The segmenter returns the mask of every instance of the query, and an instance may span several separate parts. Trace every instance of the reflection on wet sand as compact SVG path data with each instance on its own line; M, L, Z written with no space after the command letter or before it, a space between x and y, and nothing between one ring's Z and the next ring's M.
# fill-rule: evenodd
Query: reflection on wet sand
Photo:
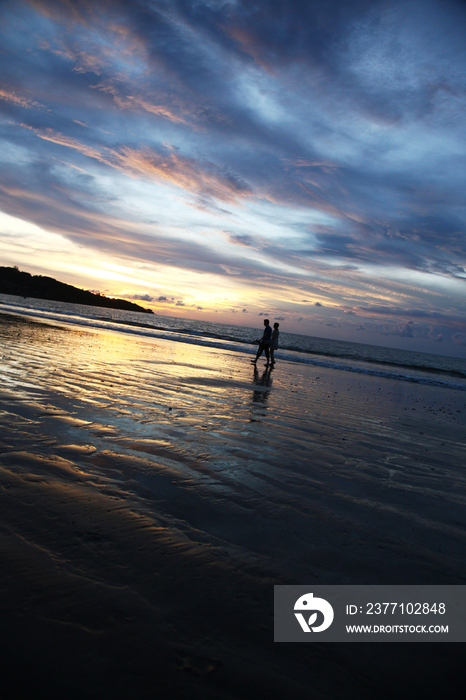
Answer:
M252 399L254 403L255 402L266 403L269 396L270 392L273 382L271 375L270 367L261 372L257 371L257 367L254 367L254 376L253 383L259 387L264 387L264 388L254 390Z

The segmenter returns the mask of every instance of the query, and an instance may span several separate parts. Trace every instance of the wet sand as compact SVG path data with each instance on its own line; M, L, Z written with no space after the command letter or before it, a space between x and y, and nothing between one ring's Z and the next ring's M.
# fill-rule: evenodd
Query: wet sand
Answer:
M122 333L94 332L0 315L1 369L0 408L0 581L2 679L15 695L26 688L48 691L49 697L148 698L293 698L456 697L453 683L462 669L463 644L273 644L273 584L462 584L466 583L464 437L466 406L465 393L279 361L271 374L261 364L255 373L247 355L167 341L149 341Z

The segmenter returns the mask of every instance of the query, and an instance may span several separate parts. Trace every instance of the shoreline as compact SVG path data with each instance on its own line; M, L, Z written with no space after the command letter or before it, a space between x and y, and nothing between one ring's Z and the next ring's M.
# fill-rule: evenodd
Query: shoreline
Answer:
M305 357L315 357L314 366L328 366L337 369L345 369L345 363L350 362L361 368L366 364L369 368L376 366L392 368L392 372L385 376L391 377L396 375L396 370L407 370L423 373L444 375L459 379L466 379L466 369L465 358L459 355L446 355L357 343L353 341L341 341L282 332L279 352L282 359L306 362ZM196 338L196 343L209 347L228 349L235 351L249 349L251 355L257 348L256 341L251 340L252 335L257 335L257 329L241 326L203 322L204 331L200 334L197 329L189 328L189 324L199 322L193 320L157 315L154 317L177 322L172 328L169 324L161 326L150 323L142 323L137 319L108 317L76 316L76 309L87 308L83 305L69 304L64 306L73 308L73 314L67 309L60 313L56 308L49 310L13 304L9 309L4 309L5 303L0 300L0 314L26 318L33 321L79 328L86 327L90 330L98 330L123 332L154 340L165 339L191 343L186 337ZM287 344L287 338L302 339L312 344L312 348ZM169 336L139 334L134 329L165 333ZM337 346L337 351L328 351L321 345L330 343ZM206 324L213 327L223 326L225 330L221 332L205 329ZM359 354L348 352L348 346L353 349L357 347L363 349ZM242 338L231 335L235 329L243 333ZM393 353L398 356L405 354L404 361L393 357ZM368 349L377 354L372 357L366 353ZM429 362L429 358L435 358L435 365ZM188 327L181 328L180 324L187 323ZM466 390L466 383L458 387ZM368 372L379 375L370 368ZM406 361L407 356L413 361ZM219 346L215 343L226 343ZM53 314L59 318L52 318Z
M464 584L466 478L463 474L465 397L452 391L283 362L271 373L253 370L248 358L232 351L130 337L124 334L36 323L23 319L0 324L3 360L0 399L2 435L0 452L3 646L12 688L21 664L30 667L44 688L52 671L68 694L74 678L81 694L93 687L97 696L146 698L159 691L189 698L283 697L308 698L311 686L316 697L394 697L408 697L421 687L439 690L459 667L462 645L418 644L323 644L273 644L273 584ZM400 678L391 678L390 662L400 668Z

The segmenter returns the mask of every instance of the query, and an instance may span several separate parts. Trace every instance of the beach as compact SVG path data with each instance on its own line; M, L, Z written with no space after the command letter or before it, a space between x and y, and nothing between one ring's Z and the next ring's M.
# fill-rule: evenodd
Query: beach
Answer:
M464 644L278 644L273 642L273 585L278 584L465 584L465 392L283 361L269 372L261 359L256 369L241 352L189 344L0 314L1 365L0 412L1 586L3 675L11 692L28 687L47 690L50 697L311 698L436 697L455 696L453 681L461 672Z

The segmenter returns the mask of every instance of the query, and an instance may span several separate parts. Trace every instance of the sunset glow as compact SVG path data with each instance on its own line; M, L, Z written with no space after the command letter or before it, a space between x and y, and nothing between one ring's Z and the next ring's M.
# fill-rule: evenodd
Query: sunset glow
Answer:
M136 302L159 313L260 327L262 313L279 319L285 331L466 357L465 242L466 140L465 136L466 10L463 3L432 0L373 2L231 2L101 1L19 0L1 5L0 154L0 225L1 264Z

